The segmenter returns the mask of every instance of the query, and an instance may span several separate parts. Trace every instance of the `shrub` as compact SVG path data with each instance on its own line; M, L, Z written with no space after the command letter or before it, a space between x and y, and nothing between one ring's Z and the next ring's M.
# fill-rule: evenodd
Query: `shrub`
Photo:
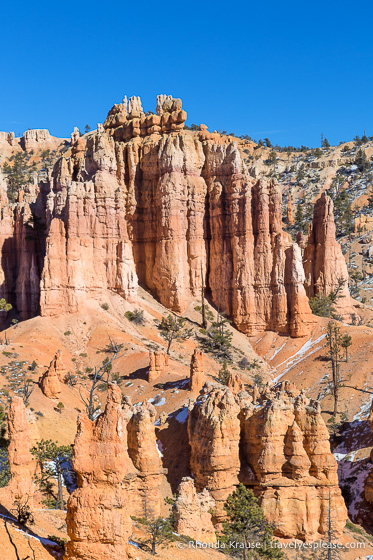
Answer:
M109 309L109 304L105 302L100 305L103 310L108 311Z
M145 323L144 311L140 309L136 309L133 311L128 311L125 313L125 317L136 325L144 325Z

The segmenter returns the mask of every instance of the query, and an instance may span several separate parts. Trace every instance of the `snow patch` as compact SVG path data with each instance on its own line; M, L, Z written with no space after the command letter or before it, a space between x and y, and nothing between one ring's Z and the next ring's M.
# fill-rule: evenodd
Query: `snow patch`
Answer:
M177 414L175 418L179 423L185 423L188 417L188 407L185 407Z

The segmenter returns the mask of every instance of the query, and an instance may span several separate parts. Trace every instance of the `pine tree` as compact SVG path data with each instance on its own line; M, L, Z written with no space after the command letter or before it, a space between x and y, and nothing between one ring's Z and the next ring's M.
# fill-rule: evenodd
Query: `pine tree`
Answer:
M186 340L192 336L193 330L185 327L186 318L180 317L175 317L169 313L168 317L163 317L159 327L161 337L168 342L167 351L169 355L172 342L176 340Z
M64 463L72 457L72 446L59 446L55 441L42 439L31 449L31 453L37 458L41 468L40 474L35 475L35 481L43 492L45 492L48 498L55 499L55 509L64 509L63 492L63 473L66 469ZM57 473L57 496L54 495L53 488L53 479Z
M225 543L227 552L232 556L246 560L259 558L276 559L280 559L284 558L282 551L276 546L277 541L273 540L273 533L274 527L267 520L252 491L247 489L243 484L239 484L235 491L230 495L224 505L228 520L223 523L223 532L219 539L223 543Z

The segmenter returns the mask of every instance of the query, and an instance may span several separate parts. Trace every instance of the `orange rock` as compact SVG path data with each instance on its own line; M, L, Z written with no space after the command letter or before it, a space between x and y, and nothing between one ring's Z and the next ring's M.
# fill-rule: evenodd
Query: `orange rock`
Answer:
M78 417L78 431L75 440L73 456L73 467L78 476L78 487L70 496L67 506L67 529L70 540L67 545L65 560L86 560L90 558L97 560L105 560L119 558L126 560L128 543L132 528L132 524L128 510L129 493L122 484L123 480L133 469L127 450L127 413L121 406L122 395L119 387L109 383L107 404L104 411L95 421L91 421L85 416Z
M309 298L319 295L328 295L337 289L339 280L344 281L335 304L335 308L339 316L345 321L350 321L355 313L348 288L348 272L347 267L340 244L336 241L333 208L333 203L330 197L324 192L316 202L314 209L313 220L308 239L308 243L304 252L303 261L306 278L305 283L307 294Z
M289 193L288 199L287 212L287 216L286 218L287 224L292 225L294 222L293 211L292 207L292 203L290 194Z
M35 490L33 479L35 472L36 464L30 451L33 444L33 439L31 435L29 424L27 420L26 409L22 398L12 396L8 412L8 427L10 443L8 449L8 456L11 478L6 490L13 498L13 500L20 500L32 504L32 500Z
M243 390L244 390L244 385L241 379L237 373L235 372L230 372L227 382L227 387L231 390L233 394L236 394Z
M244 404L241 412L242 444L242 451L246 466L245 472L252 472L246 482L253 486L260 498L262 507L267 517L276 526L275 535L286 538L298 538L309 541L318 538L328 531L329 491L331 495L331 504L334 529L336 533L341 534L346 521L347 512L338 483L337 469L338 465L330 450L329 435L323 419L319 405L301 395L294 397L294 388L287 383L261 394L261 407L253 407L251 403Z
M67 372L63 364L62 359L62 354L60 350L56 354L54 358L51 362L49 368L45 372L39 379L39 385L44 395L49 398L54 399L60 399L61 389L60 382L63 382L65 378Z
M149 383L153 382L157 378L165 373L169 362L169 358L168 354L159 351L155 352L149 352L150 359L150 363L148 375L148 379Z
M216 503L213 516L215 522L219 522L224 519L225 513L223 507L225 501L238 483L238 475L240 468L239 452L240 430L240 422L239 417L240 409L232 393L227 387L223 387L207 382L202 392L195 403L190 405L188 420L188 432L191 451L190 468L195 480L196 489L199 493L206 488L214 499Z
M164 502L164 498L171 495L172 493L165 476L167 472L163 467L161 459L161 454L157 446L154 423L156 415L155 409L149 402L141 406L134 406L132 410L132 415L127 425L128 435L128 449L129 455L134 465L138 472L138 477L132 479L130 486L132 493L132 497L131 502L128 507L132 514L141 517L145 515L155 518L166 514L166 507Z
M203 386L206 381L204 370L203 353L195 349L191 359L190 370L190 377L189 388L192 392L196 393L200 392Z
M215 502L206 489L198 494L194 485L193 479L188 477L184 477L179 485L177 498L175 502L175 509L176 531L179 534L184 535L203 543L216 543L216 538L215 529L212 522L212 517L210 511L215 507Z

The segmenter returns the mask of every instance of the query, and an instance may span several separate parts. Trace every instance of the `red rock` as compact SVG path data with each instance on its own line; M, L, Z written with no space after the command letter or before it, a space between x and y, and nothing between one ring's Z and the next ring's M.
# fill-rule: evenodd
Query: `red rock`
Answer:
M149 402L141 406L134 406L132 410L132 415L127 425L128 435L128 449L129 455L134 465L138 472L137 478L132 480L131 486L132 490L132 497L129 509L133 515L140 516L146 515L152 518L156 518L167 513L164 498L172 494L169 485L165 476L167 472L163 467L161 459L161 455L157 446L154 423L156 416L155 409Z
M240 469L239 450L240 432L239 407L231 391L227 388L208 383L195 403L190 405L188 420L188 432L191 451L190 468L195 480L196 489L199 493L206 488L215 500L216 504L213 516L215 522L220 522L225 516L223 506L225 501L238 483L238 474Z
M236 394L243 390L244 390L244 385L241 379L237 373L231 371L228 378L227 383L227 387L231 390L233 394Z
M39 379L39 385L44 395L49 398L54 399L60 399L61 389L60 382L64 382L65 377L67 373L62 361L62 354L60 350L56 354L54 358L51 362L49 367L45 372Z

